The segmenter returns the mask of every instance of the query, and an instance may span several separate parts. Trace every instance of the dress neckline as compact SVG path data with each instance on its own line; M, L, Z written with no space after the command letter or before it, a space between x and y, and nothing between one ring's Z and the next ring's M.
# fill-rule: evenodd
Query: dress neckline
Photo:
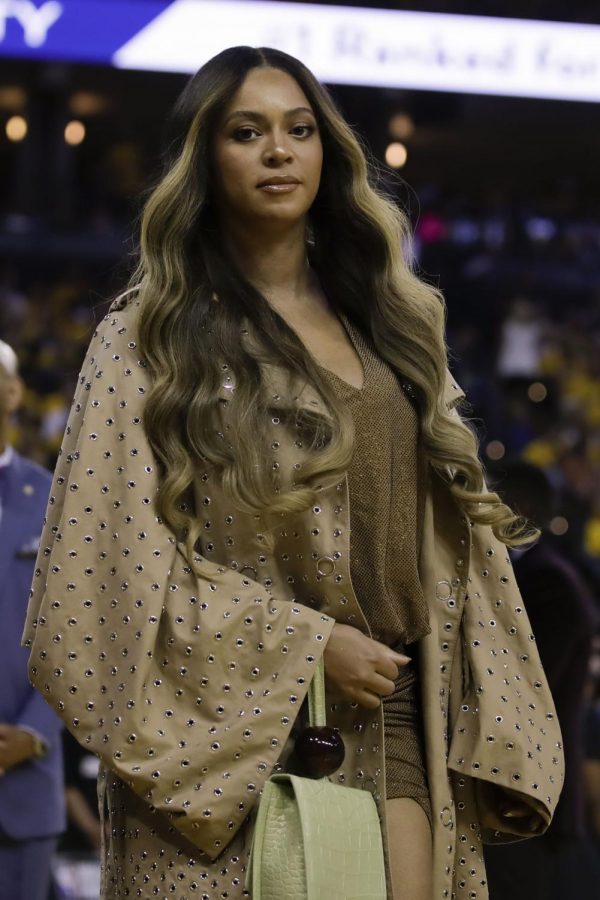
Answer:
M360 388L354 385L342 378L330 369L317 363L318 368L329 378L335 382L351 395L358 396L364 394L369 380L369 370L368 361L361 345L360 334L356 328L350 322L345 315L339 313L339 318L361 362L363 371L363 382Z

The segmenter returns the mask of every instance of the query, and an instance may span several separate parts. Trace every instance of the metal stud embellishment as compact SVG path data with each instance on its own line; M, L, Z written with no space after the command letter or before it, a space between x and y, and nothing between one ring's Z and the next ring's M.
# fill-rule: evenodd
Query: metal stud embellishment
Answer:
M335 572L336 564L334 558L330 556L322 556L317 560L316 567L318 574L323 577L331 575Z

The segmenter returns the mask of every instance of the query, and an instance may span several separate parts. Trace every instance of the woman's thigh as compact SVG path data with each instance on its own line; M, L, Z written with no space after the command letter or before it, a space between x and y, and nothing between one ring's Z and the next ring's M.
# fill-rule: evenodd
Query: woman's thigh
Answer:
M386 811L390 866L393 889L393 900L432 900L432 837L428 818L421 806L411 798L399 798L386 801Z

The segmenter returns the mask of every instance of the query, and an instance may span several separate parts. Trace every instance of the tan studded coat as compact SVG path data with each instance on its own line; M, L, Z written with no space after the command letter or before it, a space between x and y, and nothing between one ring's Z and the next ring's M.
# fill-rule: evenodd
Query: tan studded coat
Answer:
M84 363L52 489L25 632L32 681L81 743L101 758L99 789L105 825L102 898L242 898L252 815L263 784L275 765L285 765L292 741L290 737L317 660L336 620L368 630L349 577L349 507L346 480L324 491L313 510L284 518L272 551L256 532L255 520L234 510L208 472L197 479L196 509L203 522L200 578L193 574L183 548L152 508L159 475L141 424L149 378L136 345L135 304L120 304L100 323ZM465 523L442 481L432 477L426 505L420 575L430 607L431 632L419 645L429 780L433 807L435 898L487 898L480 840L515 838L494 831L495 785L518 790L549 822L563 781L561 739L552 703L505 549L486 529ZM381 713L356 708L329 690L329 721L343 732L347 757L335 780L374 792L384 814L384 743ZM270 454L282 478L291 481L304 451L301 438L278 412L285 403L286 379L275 369L264 372L272 402ZM222 394L223 434L228 433L227 398L233 386L225 369ZM306 386L293 402L314 406L319 396ZM449 382L447 402L451 405L461 392Z

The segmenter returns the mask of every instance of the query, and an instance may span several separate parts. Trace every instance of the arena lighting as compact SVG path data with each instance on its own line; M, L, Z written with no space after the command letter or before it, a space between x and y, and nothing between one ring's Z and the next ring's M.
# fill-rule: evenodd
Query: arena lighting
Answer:
M15 115L8 119L5 126L5 132L8 139L12 142L20 142L27 136L28 127L26 119L21 116Z
M547 396L547 387L541 382L537 381L530 384L527 391L528 396L531 401L537 403L543 402Z
M0 88L0 108L13 111L21 110L26 106L27 100L27 92L21 86L4 86Z
M408 154L405 145L399 142L392 142L387 147L385 153L385 162L392 168L402 168L406 163Z
M494 461L500 460L504 457L505 453L505 447L503 443L499 440L492 440L487 444L486 449L486 454L488 458Z
M84 124L77 120L72 120L65 126L64 135L65 142L71 146L78 146L84 141L86 134L86 130Z
M600 26L527 20L256 0L68 0L3 0L0 4L0 55L106 64L130 69L193 72L218 51L236 44L277 47L301 58L326 83L600 102Z
M563 516L555 516L551 521L549 527L551 533L557 536L561 536L567 533L569 526L568 520Z
M98 94L88 91L78 91L69 98L69 108L72 114L85 117L97 115L106 111L109 106L108 100L104 97Z
M388 129L390 136L396 140L403 141L409 139L414 135L415 129L415 125L411 116L405 113L396 113L390 117L388 124Z

